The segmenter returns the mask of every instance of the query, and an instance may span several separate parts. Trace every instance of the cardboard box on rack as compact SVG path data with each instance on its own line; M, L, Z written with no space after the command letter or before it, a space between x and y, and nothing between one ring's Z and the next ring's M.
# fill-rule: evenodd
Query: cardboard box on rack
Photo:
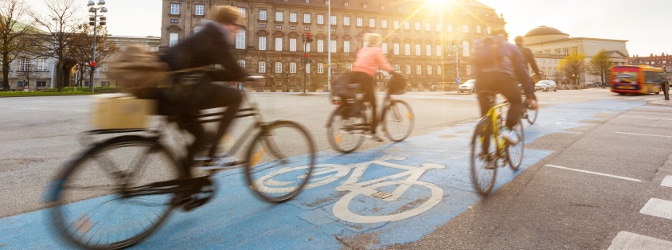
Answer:
M154 100L143 99L139 99L131 95L123 94L101 94L95 96L91 117L91 124L98 129L124 129L145 128L149 126L149 116L155 114L156 104Z

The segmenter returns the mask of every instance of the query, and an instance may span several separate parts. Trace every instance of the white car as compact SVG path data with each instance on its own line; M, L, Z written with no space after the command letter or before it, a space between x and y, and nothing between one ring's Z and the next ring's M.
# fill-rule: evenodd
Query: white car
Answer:
M535 84L535 91L540 90L544 92L552 91L556 92L557 91L557 87L556 83L552 80L541 80Z
M459 85L458 92L459 94L464 93L471 94L475 91L474 90L475 79L471 79L469 80L468 80L464 83Z

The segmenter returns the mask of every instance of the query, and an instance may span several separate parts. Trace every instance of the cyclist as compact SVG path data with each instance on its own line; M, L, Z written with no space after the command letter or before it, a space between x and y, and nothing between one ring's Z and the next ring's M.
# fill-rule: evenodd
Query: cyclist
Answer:
M366 33L363 38L365 45L364 47L358 50L355 61L352 67L352 71L349 82L352 83L360 83L360 90L363 94L363 101L370 103L372 109L371 138L376 141L380 142L384 141L376 133L376 129L378 121L376 114L376 100L374 90L374 78L376 71L380 68L391 73L395 70L386 59L381 48L379 47L382 41L381 35L376 33Z
M525 62L526 69L529 64L534 74L533 77L533 83L534 83L541 79L534 79L536 78L540 78L541 74L531 49L524 47L524 38L521 36L516 36L514 40L516 45L520 51L521 54Z
M243 25L238 24L239 18L238 9L232 6L215 6L210 11L207 21L203 22L202 29L174 46L167 49L164 54L160 56L160 60L168 64L170 70L177 70L193 68L210 65L221 65L223 70L208 71L196 73L197 80L193 83L188 83L187 79L195 77L195 73L176 74L172 79L172 88L162 89L157 90L155 96L158 103L158 113L164 115L178 116L184 129L194 136L194 140L187 150L187 154L184 163L186 173L190 173L189 169L194 163L194 156L202 151L207 150L208 144L212 144L208 153L209 158L214 158L217 151L217 146L233 119L242 101L242 94L235 88L211 83L215 81L234 81L248 76L247 72L237 64L237 60L229 49L235 40L236 34ZM200 110L213 108L226 107L215 136L206 135L203 126L195 119Z
M519 122L523 107L523 103L517 83L521 81L526 97L526 102L532 109L536 109L536 98L534 92L534 86L528 72L524 61L518 48L514 45L506 41L506 31L502 29L496 29L487 37L493 41L493 46L486 46L478 47L475 56L489 57L481 60L474 57L475 89L479 103L482 117L486 114L491 107L489 95L486 91L500 93L505 96L510 103L510 107L507 114L507 120L500 136L513 145L518 144L518 139L512 128Z

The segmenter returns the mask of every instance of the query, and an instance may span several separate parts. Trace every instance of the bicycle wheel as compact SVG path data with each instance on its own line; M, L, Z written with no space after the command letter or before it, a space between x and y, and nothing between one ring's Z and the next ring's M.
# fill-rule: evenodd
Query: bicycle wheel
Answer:
M178 179L180 175L179 166L171 155L156 139L137 136L121 136L96 144L65 165L62 171L51 184L49 200L52 207L49 212L50 219L57 232L67 241L79 247L90 249L119 249L134 245L150 235L159 228L174 208L172 204L173 193L129 195L128 189L155 182Z
M342 105L335 109L330 116L327 126L327 136L330 146L337 151L343 153L349 153L357 149L364 141L363 133L369 129L368 127L364 129L365 118L361 112L356 112L356 114L349 114L353 105Z
M538 109L532 110L528 108L525 108L524 111L524 116L525 118L529 123L531 126L536 121L538 113Z
M486 196L490 193L494 186L498 166L496 157L497 153L496 141L492 135L491 137L492 131L492 122L489 117L483 117L477 124L472 138L471 147L471 155L470 159L471 169L471 175L472 183L475 189L480 196Z
M522 162L523 157L524 153L524 127L521 120L513 129L518 138L518 143L514 145L506 145L506 160L511 169L515 171L519 168Z
M315 146L312 138L305 128L296 122L280 120L264 125L261 130L250 144L247 152L245 168L245 175L247 183L251 190L266 202L279 203L290 200L299 194L309 181L315 164L316 152ZM299 171L277 171L283 169Z
M414 125L414 115L412 110L409 104L403 101L399 100L392 100L389 106L385 108L383 112L382 117L383 126L386 136L391 140L395 142L400 142L407 138L411 133L413 129Z

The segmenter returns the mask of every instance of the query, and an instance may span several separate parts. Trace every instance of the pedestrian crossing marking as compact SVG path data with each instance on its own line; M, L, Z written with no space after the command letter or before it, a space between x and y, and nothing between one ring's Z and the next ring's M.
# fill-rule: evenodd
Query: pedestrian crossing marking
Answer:
M661 186L670 187L672 187L672 176L668 175L669 176L666 176L663 180L661 184Z
M622 231L617 234L617 235L612 241L611 245L609 246L608 250L630 250L628 249L637 250L643 249L652 250L663 250L672 249L672 242L667 241L647 236L639 235L634 233Z
M664 200L655 198L651 198L644 206L640 211L640 213L667 219L672 219L672 201Z

